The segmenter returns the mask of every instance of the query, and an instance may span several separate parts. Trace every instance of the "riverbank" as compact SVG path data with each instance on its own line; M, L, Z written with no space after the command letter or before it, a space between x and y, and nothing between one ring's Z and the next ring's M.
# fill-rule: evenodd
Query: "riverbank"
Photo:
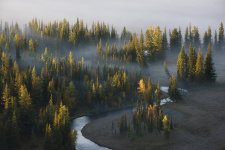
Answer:
M89 109L87 108L81 109L77 112L76 112L70 116L70 120L72 120L80 117L85 116L95 115L100 113L104 113L117 110L128 108L135 107L136 105L136 101L132 103L127 103L123 105L120 107L116 107L108 108L101 112L100 112L95 109ZM161 98L163 99L168 97L168 94L166 92L162 91L161 92Z
M127 137L120 137L118 127L116 135L111 130L112 121L115 122L120 118L122 114L120 114L96 120L88 124L82 129L82 133L85 137L98 144L115 150L120 149L126 150L143 149L141 150L154 149L221 149L225 148L225 142L224 144L225 134L225 99L224 101L225 94L224 90L221 90L221 86L217 88L215 84L215 86L202 88L196 88L195 91L191 91L181 102L175 103L168 103L162 107L165 115L166 114L173 116L174 130L171 130L171 135L168 141L163 138L160 134L153 133L152 135L144 137L145 138L136 139L135 142L130 142ZM127 113L128 119L130 119L133 113Z

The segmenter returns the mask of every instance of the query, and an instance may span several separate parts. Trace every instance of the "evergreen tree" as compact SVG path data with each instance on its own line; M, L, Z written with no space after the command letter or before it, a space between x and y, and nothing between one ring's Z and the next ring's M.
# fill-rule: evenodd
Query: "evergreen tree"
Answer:
M196 66L195 75L196 81L200 82L201 81L203 80L204 76L204 60L202 52L200 51L200 47L199 50Z
M196 48L192 48L192 44L190 42L189 51L189 62L188 60L189 65L189 69L188 73L189 71L189 76L188 77L189 81L194 81L195 77L196 63L197 59L197 55L195 49Z
M34 51L34 46L32 38L29 40L29 50L32 54Z
M177 83L175 78L172 74L172 78L170 78L169 87L168 92L171 100L175 101L180 99L181 97L180 93L179 92Z
M181 29L179 26L178 37L179 46L181 46L183 42L182 38Z
M164 28L163 37L163 44L165 49L167 50L168 49L168 45L167 34L166 27Z
M203 48L205 49L207 46L209 42L208 35L206 31L205 32L203 38Z
M187 72L186 72L187 70L186 65L187 67L186 55L184 50L184 46L182 46L181 51L178 56L177 67L177 78L181 80L182 81L186 81L187 79Z
M209 25L208 30L208 41L211 45L212 39L211 27Z
M165 115L163 119L163 128L162 132L163 136L167 139L169 139L170 133L170 127L167 115Z
M20 52L21 42L21 38L19 34L17 33L14 38L14 42L16 43L16 58L19 59L20 57Z
M178 33L177 28L175 28L172 32L170 39L170 49L171 51L175 51L180 48L181 45L180 44L179 37L180 39L179 35L179 31Z
M186 49L188 47L190 42L189 39L188 27L186 27L184 41L185 42L184 45Z
M26 33L24 31L23 38L23 45L26 49L27 47L27 40Z
M6 82L5 88L3 92L3 96L2 99L4 107L4 115L6 118L9 117L11 103L10 90L7 83Z
M205 57L204 70L204 76L206 80L206 81L211 82L215 82L216 78L216 74L214 65L212 55L211 45L209 43L208 47L208 51Z
M218 43L220 47L222 47L224 40L224 30L223 23L221 22L219 30L219 39Z
M218 36L217 38L217 33L215 29L214 42L214 47L217 48L218 42L218 38L217 40Z
M19 101L20 107L20 126L22 135L26 137L30 137L32 128L33 128L35 122L34 121L35 118L34 118L32 102L30 97L30 93L29 95L27 89L23 84L20 89Z
M193 35L193 44L195 47L199 47L200 45L200 37L198 27L196 27L194 26L192 31Z

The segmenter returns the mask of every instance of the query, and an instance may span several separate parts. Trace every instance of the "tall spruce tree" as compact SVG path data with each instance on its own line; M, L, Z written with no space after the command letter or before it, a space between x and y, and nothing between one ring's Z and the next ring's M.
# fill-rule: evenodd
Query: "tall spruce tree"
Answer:
M211 82L215 82L216 78L216 73L213 60L212 55L212 51L210 43L208 46L208 50L207 48L208 51L205 57L204 72L204 76L206 80L206 81Z
M218 43L218 39L216 30L215 29L214 42L214 47L217 48Z
M208 35L206 31L204 32L203 41L203 48L204 50L207 46L209 42Z
M175 51L180 48L179 35L179 31L178 33L177 28L175 28L172 32L170 39L170 49L171 51Z
M163 42L165 50L169 49L168 48L168 44L167 35L166 27L164 28L163 37Z

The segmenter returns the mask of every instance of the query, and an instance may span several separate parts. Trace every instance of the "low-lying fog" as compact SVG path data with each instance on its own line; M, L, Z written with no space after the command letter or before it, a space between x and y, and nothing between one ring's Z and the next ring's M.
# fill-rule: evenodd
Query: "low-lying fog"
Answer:
M194 25L199 27L200 37L202 40L204 31L207 30L209 25L211 26L213 35L216 28L217 34L221 20L225 24L225 1L223 0L191 0L187 1L173 0L127 0L75 0L77 1L67 0L64 1L60 0L40 0L36 1L24 0L16 1L18 0L0 0L0 18L3 22L8 21L10 25L13 20L14 24L17 21L22 28L34 17L41 19L46 23L49 21L66 19L72 24L75 23L77 17L84 20L84 23L87 23L90 28L93 21L98 21L113 24L118 32L119 35L125 25L130 32L140 32L141 28L145 31L150 25L155 26L160 25L162 31L164 26L167 26L167 31L176 27L181 27L183 38L184 36L185 28L191 23L193 28ZM148 64L148 67L142 70L144 76L148 76L150 75L154 82L160 81L163 84L167 84L169 80L168 80L164 71L163 61L160 62ZM86 64L96 66L98 59L94 63L94 58L96 55L96 47L86 47L81 51L77 51L73 49L68 49L58 56L62 57L69 54L72 50L74 58L79 58L84 57ZM225 73L223 62L225 61L223 55L217 54L214 55L215 67L216 67L218 76L217 80L225 82L225 79L221 75ZM176 68L177 54L167 56L166 62L170 73L176 75ZM135 70L140 70L137 64L129 64L131 65L121 64L131 72L135 67ZM30 58L24 58L25 61L31 61ZM44 52L44 46L40 51ZM99 64L103 66L103 63Z

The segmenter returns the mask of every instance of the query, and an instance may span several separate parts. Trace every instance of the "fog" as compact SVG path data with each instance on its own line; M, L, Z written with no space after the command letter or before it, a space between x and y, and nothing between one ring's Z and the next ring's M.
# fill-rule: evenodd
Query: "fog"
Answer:
M184 36L185 29L191 22L192 26L199 26L200 38L202 39L204 31L207 30L209 25L211 26L213 35L216 28L218 34L219 25L221 21L225 23L225 1L223 0L191 0L187 1L173 0L126 0L78 0L74 1L70 0L37 0L0 0L0 19L4 22L6 21L10 24L17 21L20 27L24 29L24 24L26 24L35 17L42 19L46 23L49 21L67 19L70 23L70 25L76 22L77 17L84 20L90 29L92 22L97 21L113 24L118 32L120 34L124 26L130 31L140 33L140 29L146 30L150 25L154 26L159 25L162 31L166 25L167 30L179 27L181 27L183 38ZM95 62L96 52L96 46L86 46L81 52L74 49L59 47L59 49L64 50L57 54L59 57L68 56L68 52L72 50L74 58L79 58L84 57L86 65L97 67L98 57ZM147 67L141 69L144 76L151 76L155 83L160 80L164 84L168 84L168 79L164 71L163 61L155 63L149 63ZM167 56L166 60L168 68L171 74L176 74L176 67L177 55L173 55ZM128 65L125 63L118 64L114 63L108 59L107 63L109 64L123 66L129 71L135 70L139 72L140 68L135 62ZM221 59L217 58L221 55L216 54L217 59L214 57L216 68L218 68L218 79L221 80L220 73L225 73L221 66ZM43 53L45 47L50 47L47 45L43 45L39 47L39 52ZM100 60L101 67L106 62ZM31 58L26 58L25 61L31 61ZM25 54L21 54L24 59ZM55 55L53 49L53 57Z
M34 17L41 19L45 22L56 20L61 20L65 18L71 22L69 23L74 23L77 17L81 19L90 26L93 21L105 21L105 23L114 24L119 34L125 25L130 32L140 32L141 28L145 31L150 25L154 26L158 25L162 28L165 26L170 29L181 26L182 32L184 32L187 25L191 24L199 27L201 36L203 36L203 32L211 25L213 33L216 28L218 32L220 21L225 22L225 0L190 0L186 1L176 0L115 0L78 0L74 1L70 0L22 0L0 0L0 18L3 21L14 22L18 22L20 26L22 26Z

